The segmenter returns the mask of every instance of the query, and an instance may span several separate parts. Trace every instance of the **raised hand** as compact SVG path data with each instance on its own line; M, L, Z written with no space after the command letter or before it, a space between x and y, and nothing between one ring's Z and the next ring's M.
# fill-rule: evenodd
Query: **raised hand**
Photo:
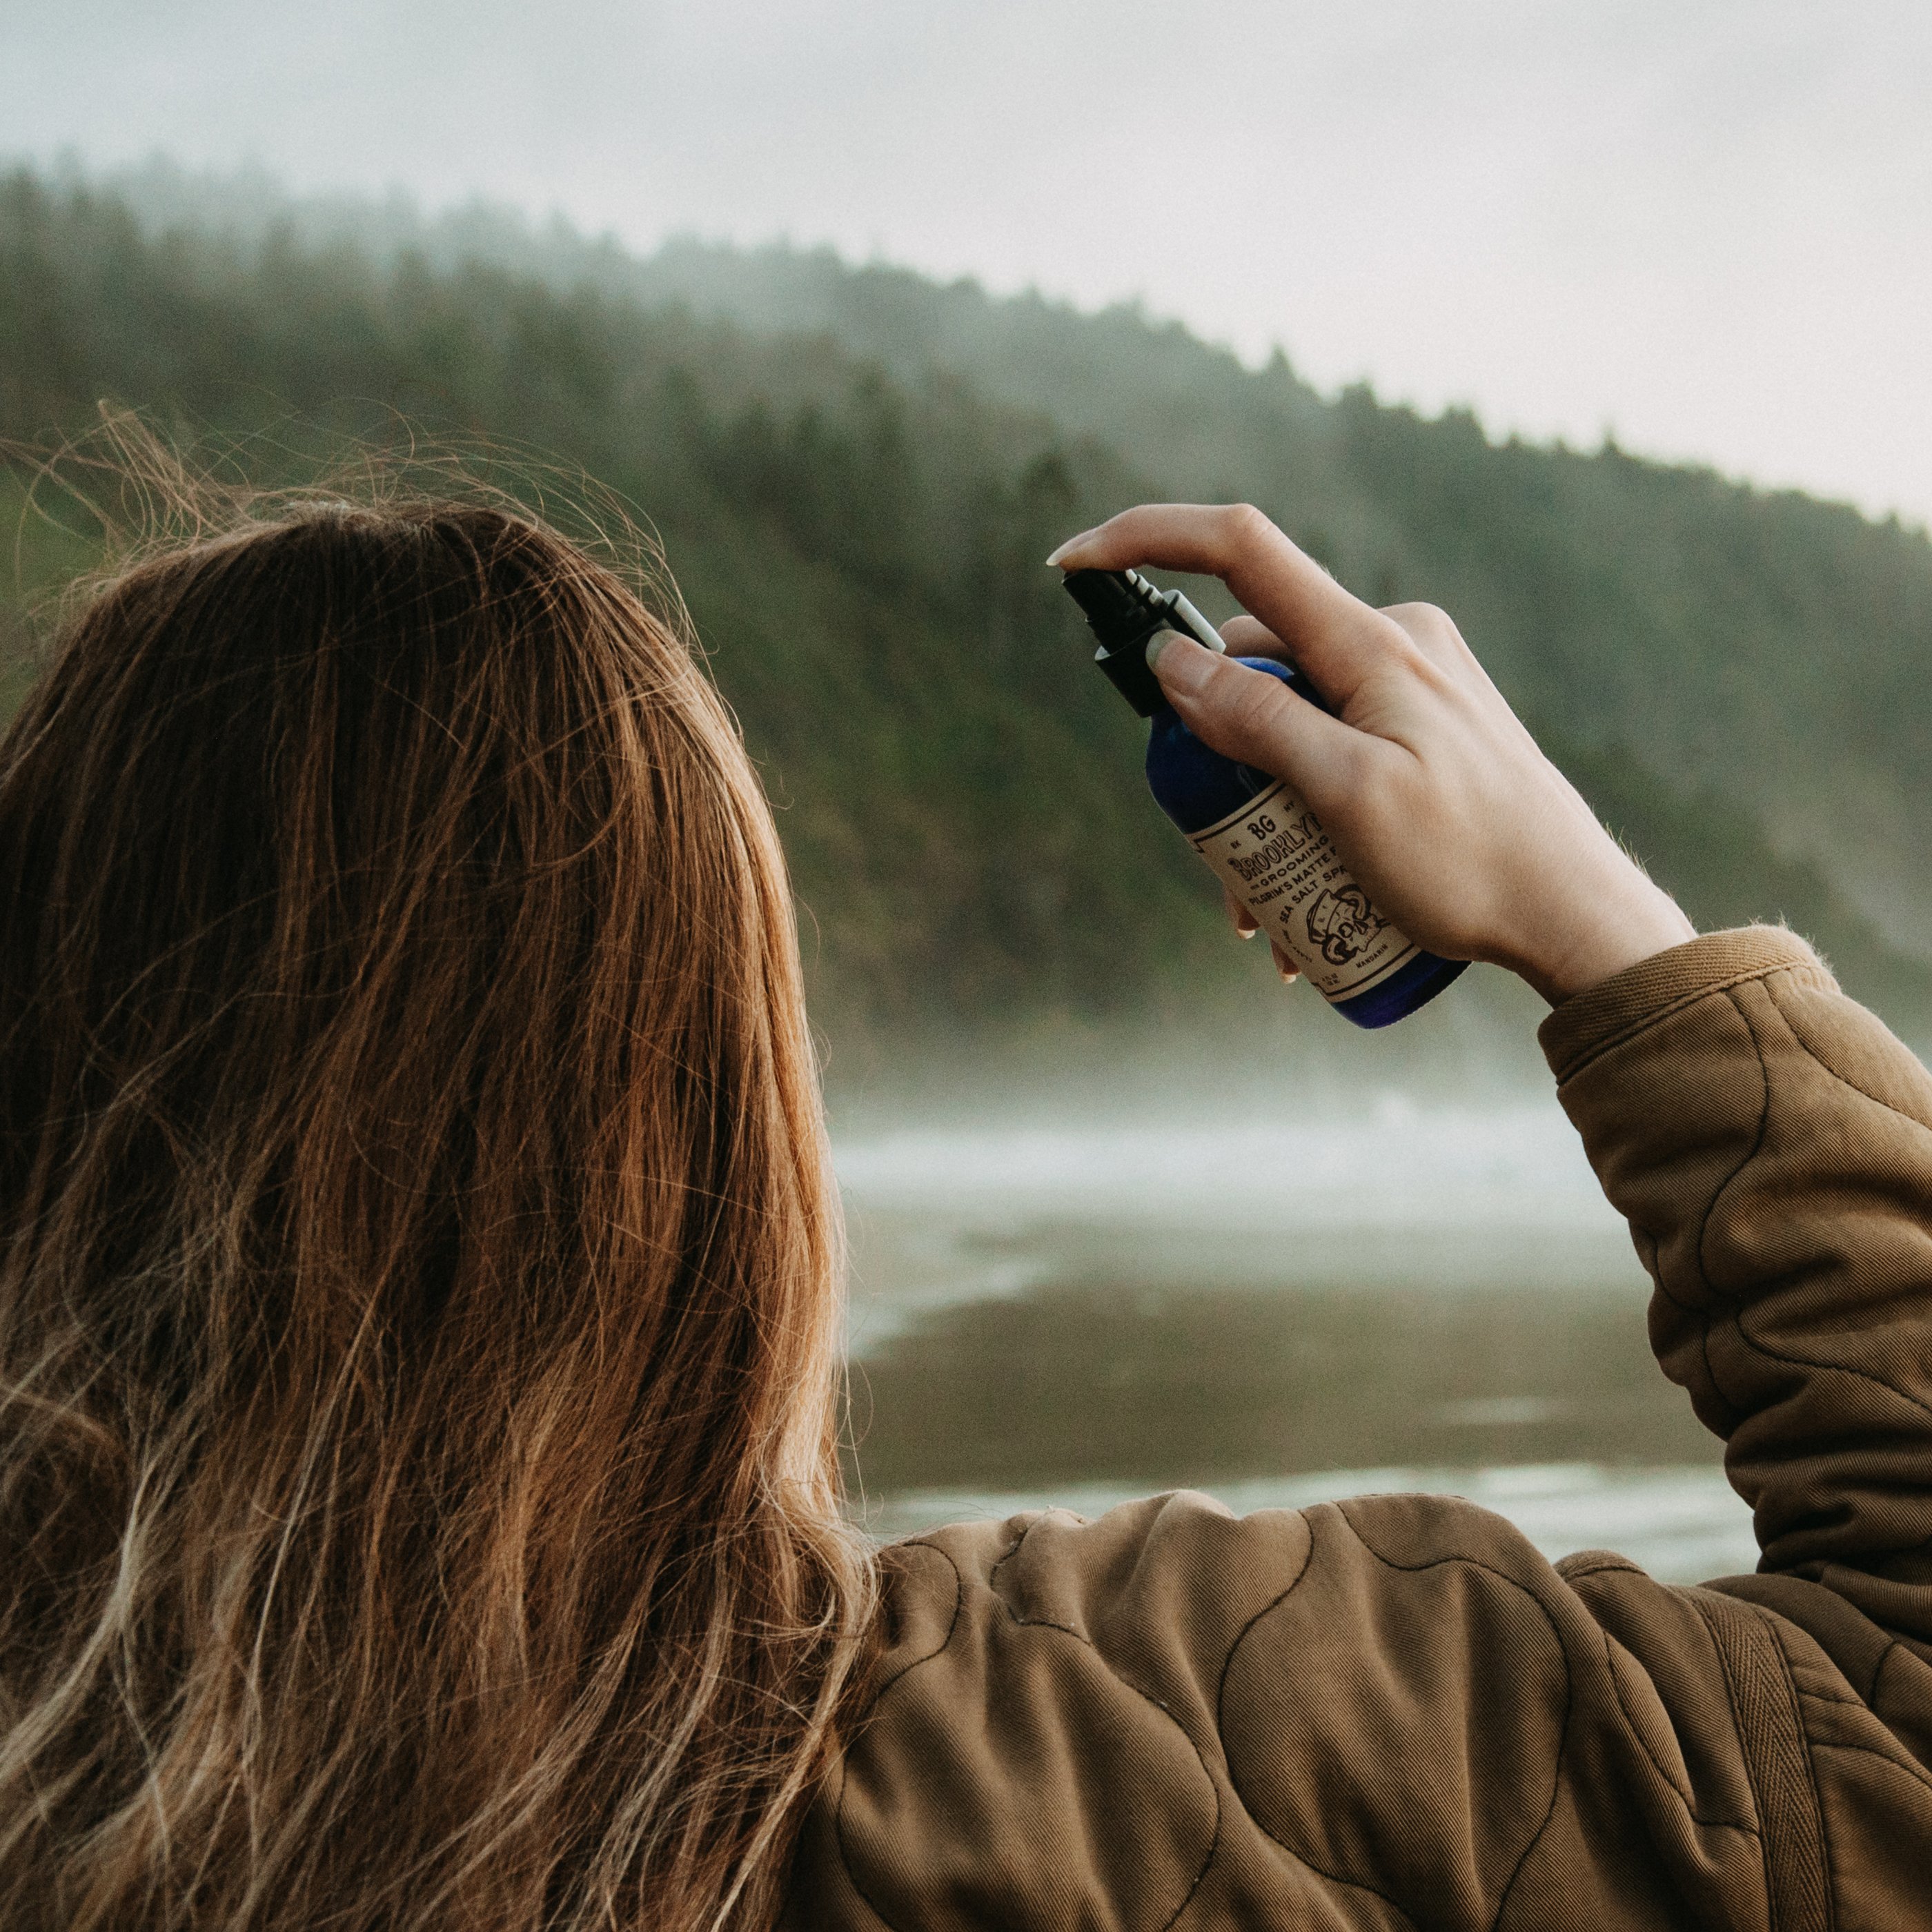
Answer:
M1172 633L1156 641L1154 668L1170 702L1192 731L1214 748L1288 782L1316 812L1370 898L1413 940L1439 956L1490 961L1516 971L1553 1004L1695 934L1684 914L1613 840L1562 774L1543 755L1443 611L1424 604L1376 609L1354 598L1252 507L1166 505L1134 508L1063 545L1048 561L1064 569L1160 567L1219 576L1250 613L1223 630L1231 654L1274 656L1298 664L1336 711L1331 717L1270 679Z

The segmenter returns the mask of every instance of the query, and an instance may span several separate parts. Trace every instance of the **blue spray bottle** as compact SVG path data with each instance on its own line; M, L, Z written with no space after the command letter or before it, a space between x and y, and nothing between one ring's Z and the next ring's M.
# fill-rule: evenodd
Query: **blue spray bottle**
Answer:
M1460 976L1467 962L1444 959L1419 948L1380 915L1347 870L1314 815L1283 783L1211 750L1190 733L1166 700L1144 655L1148 641L1161 632L1173 630L1220 652L1225 648L1215 629L1178 590L1162 591L1136 572L1074 570L1063 580L1100 641L1094 662L1137 713L1152 721L1145 774L1155 800L1218 876L1336 1010L1365 1029L1385 1027L1417 1010ZM1299 695L1326 711L1330 710L1302 673L1270 659L1245 657L1238 662L1280 679Z

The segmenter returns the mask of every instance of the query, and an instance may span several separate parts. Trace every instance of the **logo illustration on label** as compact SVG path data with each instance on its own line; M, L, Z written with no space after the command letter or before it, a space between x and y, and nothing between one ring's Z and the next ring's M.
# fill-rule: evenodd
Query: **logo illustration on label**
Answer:
M1329 964L1340 968L1354 961L1368 944L1388 923L1372 907L1360 886L1352 883L1338 890L1324 890L1308 908L1305 923L1309 939Z

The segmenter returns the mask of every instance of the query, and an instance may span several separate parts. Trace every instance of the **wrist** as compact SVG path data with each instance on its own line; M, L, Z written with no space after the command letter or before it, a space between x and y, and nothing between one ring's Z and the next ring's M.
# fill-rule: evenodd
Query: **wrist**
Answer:
M1667 893L1632 866L1633 879L1624 890L1594 898L1572 922L1545 930L1537 947L1513 968L1554 1008L1640 962L1696 938L1694 925Z

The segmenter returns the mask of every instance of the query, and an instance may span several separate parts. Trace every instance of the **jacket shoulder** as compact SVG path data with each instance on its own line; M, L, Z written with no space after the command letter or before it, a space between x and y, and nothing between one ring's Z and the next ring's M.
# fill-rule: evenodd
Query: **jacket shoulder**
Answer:
M1106 1925L1159 1930L1186 1909L1208 1925L1234 1918L1395 1927L1425 1920L1489 1925L1552 1809L1570 1696L1559 1580L1507 1522L1453 1498L1393 1498L1237 1518L1206 1498L1181 1492L1125 1506L1090 1522L1059 1513L949 1529L886 1552L887 1613L872 1707L805 1828L790 1916L797 1928Z

